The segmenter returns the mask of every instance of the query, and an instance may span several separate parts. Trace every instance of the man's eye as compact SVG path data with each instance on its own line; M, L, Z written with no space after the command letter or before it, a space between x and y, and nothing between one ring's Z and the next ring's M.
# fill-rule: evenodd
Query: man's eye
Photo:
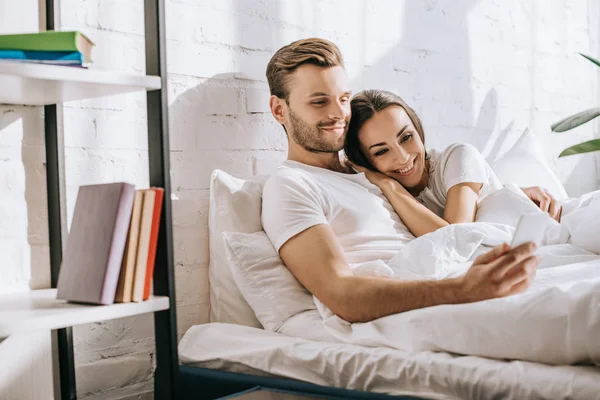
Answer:
M386 153L387 153L388 150L387 149L384 149L377 151L374 155L377 157L382 155Z
M406 135L401 139L401 143L403 143L409 141L412 137L413 135L412 134L408 134Z
M341 104L342 103L345 103L349 102L350 99L348 98L344 98L340 99Z
M313 101L312 104L315 105L322 105L326 103L326 101L324 100L321 100L317 101Z

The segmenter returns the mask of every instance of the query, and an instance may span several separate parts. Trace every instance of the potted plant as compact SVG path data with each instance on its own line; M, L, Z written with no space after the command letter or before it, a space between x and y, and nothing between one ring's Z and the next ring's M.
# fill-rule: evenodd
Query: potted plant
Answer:
M595 107L568 117L552 125L552 132L564 132L570 130L594 119L600 115L600 107ZM562 151L559 157L591 152L600 151L600 139L593 139L570 147ZM579 53L579 54L599 67L600 67L600 62L592 57Z

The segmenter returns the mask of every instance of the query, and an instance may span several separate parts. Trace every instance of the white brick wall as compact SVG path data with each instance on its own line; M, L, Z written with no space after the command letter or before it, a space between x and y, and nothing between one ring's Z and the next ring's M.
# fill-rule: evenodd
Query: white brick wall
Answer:
M167 0L167 21L170 125L178 315L178 330L181 335L191 325L207 321L208 303L207 268L207 214L209 176L213 168L221 168L239 176L267 173L285 157L286 137L269 113L265 68L272 53L281 46L301 37L320 36L334 40L342 48L354 90L382 87L397 92L415 108L424 121L428 144L437 148L458 140L469 141L483 151L490 137L501 133L514 136L529 124L543 144L549 162L573 196L599 187L600 169L592 155L557 160L558 153L567 146L599 134L599 124L590 124L568 134L551 134L549 127L556 120L599 103L598 69L575 53L580 51L600 57L600 7L596 1L464 0L457 1L335 0ZM2 263L0 290L27 287L30 275L33 283L46 279L47 245L42 145L39 136L25 134L25 124L40 132L39 109L0 108L0 121L23 121L0 124L0 217L0 249L10 250L11 268ZM70 220L78 185L124 179L143 187L148 185L144 93L69 103L65 109L65 127L68 211ZM75 328L75 347L79 393L82 398L123 398L151 391L151 370L153 359L152 319L151 315ZM97 44L94 55L98 67L134 72L144 71L142 0L61 0L62 29L83 29ZM25 15L10 2L17 16ZM37 184L30 187L30 176ZM14 212L3 212L9 205Z

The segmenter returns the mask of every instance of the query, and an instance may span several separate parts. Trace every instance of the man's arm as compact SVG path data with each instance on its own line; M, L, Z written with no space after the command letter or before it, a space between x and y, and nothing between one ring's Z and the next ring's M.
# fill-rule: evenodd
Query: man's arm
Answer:
M506 245L500 246L478 258L466 274L457 278L435 281L405 281L376 277L364 277L354 276L345 258L340 244L329 226L325 224L318 224L300 233L288 240L280 249L280 255L285 264L299 281L334 313L349 322L365 322L392 314L436 305L465 303L506 296L521 292L528 288L539 262L533 255L534 244L526 244L511 250Z

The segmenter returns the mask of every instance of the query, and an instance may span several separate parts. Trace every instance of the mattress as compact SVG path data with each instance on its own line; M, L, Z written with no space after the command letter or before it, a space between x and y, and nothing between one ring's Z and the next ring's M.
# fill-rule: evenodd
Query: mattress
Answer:
M374 348L328 341L326 336L319 332L319 323L308 324L306 330L313 330L315 341L244 326L220 323L210 323L191 327L179 343L180 362L185 365L265 376L273 376L289 378L321 385L397 395L411 394L433 399L555 399L562 398L585 399L600 399L600 368L595 366L556 366L520 361L503 361L471 356L457 356L446 353L426 352L411 354L388 348Z

